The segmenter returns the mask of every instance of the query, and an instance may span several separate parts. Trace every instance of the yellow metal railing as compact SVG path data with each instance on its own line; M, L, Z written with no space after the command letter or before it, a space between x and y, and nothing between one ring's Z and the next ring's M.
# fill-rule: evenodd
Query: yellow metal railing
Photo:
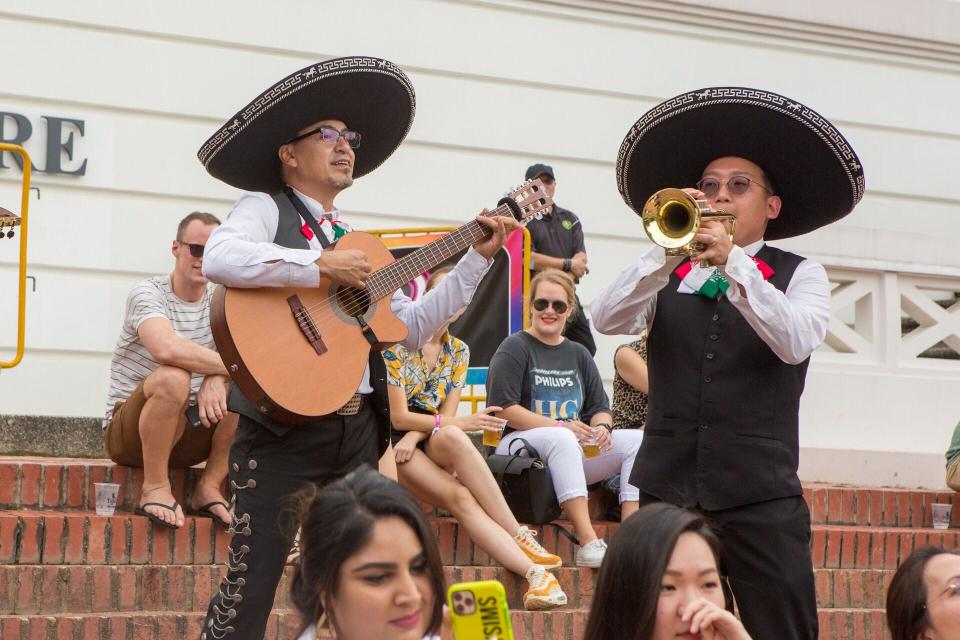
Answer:
M0 153L7 152L19 154L23 160L23 170L20 221L20 238L17 315L18 321L16 353L13 360L0 362L0 369L11 368L17 365L23 358L25 343L25 316L27 267L28 214L31 170L32 166L30 157L27 151L21 146L7 143L0 143Z

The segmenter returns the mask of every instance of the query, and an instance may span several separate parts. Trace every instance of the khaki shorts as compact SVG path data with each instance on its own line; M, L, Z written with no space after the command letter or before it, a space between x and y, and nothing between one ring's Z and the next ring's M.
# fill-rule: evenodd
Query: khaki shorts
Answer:
M948 486L955 491L960 491L960 457L959 457L949 464L946 471L946 482Z
M146 400L142 382L131 394L126 401L117 403L111 420L104 433L106 450L110 459L121 466L143 467L142 443L140 437L139 424L140 416ZM195 428L187 422L186 417L182 416L184 427L183 433L171 452L168 465L172 468L179 468L192 466L207 459L210 453L212 440L216 425L210 428L200 427Z

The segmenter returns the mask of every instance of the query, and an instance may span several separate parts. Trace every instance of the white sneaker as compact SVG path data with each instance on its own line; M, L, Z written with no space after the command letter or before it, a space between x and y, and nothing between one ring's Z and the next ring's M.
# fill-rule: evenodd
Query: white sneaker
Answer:
M575 562L577 566L582 567L599 568L603 561L607 547L606 543L602 539L597 539L584 544L577 552L575 558Z
M554 575L539 565L533 565L527 572L525 577L529 584L530 588L524 595L523 602L526 610L547 610L566 605L568 600Z

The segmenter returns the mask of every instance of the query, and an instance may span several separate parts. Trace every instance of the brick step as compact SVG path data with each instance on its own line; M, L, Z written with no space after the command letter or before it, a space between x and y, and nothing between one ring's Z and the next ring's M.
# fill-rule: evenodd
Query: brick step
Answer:
M886 593L895 571L891 569L837 569L819 568L814 571L818 608L822 610L859 608L866 609L884 609Z
M88 512L24 511L0 512L0 565L13 564L82 564L93 565L116 564L213 564L225 562L229 536L209 518L187 516L184 527L174 530L155 526L145 517L124 513L104 517Z
M946 530L884 527L863 527L840 525L812 525L811 551L813 566L826 568L895 569L916 548L930 545L953 549L960 548L960 530Z
M219 588L223 565L32 565L0 566L0 615L42 615L150 611L205 611L212 596ZM523 609L522 597L527 585L523 579L501 567L462 567L444 566L445 583L485 580L498 580L503 582L511 609ZM593 592L594 577L592 569L563 567L554 571L568 596L568 608L589 608ZM294 568L288 565L278 587L274 608L290 608L289 587Z
M93 509L95 505L94 483L104 481L116 482L121 485L118 506L120 510L132 511L139 496L142 483L142 469L122 467L104 459L50 458L23 456L0 456L0 509ZM931 527L931 504L935 502L953 503L956 493L949 491L879 488L810 484L804 486L804 494L810 506L812 522L816 524L837 524L902 527ZM203 467L194 468L172 470L170 475L175 497L184 504ZM590 492L591 513L598 515L603 512L609 500L605 490ZM952 525L960 528L960 506L952 512ZM430 505L423 504L428 513L435 513Z
M86 639L109 640L170 640L174 638L199 638L204 614L199 612L126 613L68 614L44 616L0 616L0 638L7 640L82 640ZM588 611L584 609L566 609L546 612L511 611L511 617L515 640L541 640L552 637L561 640L582 638ZM291 610L275 610L270 614L265 640L295 640L300 623L300 617Z
M818 613L820 627L819 640L889 640L890 635L886 628L885 611L881 609L852 609L821 609Z
M930 505L934 503L945 503L954 504L957 493L948 490L940 491L909 489L875 488L810 484L804 486L804 495L810 508L812 523L817 524L838 524L868 526L911 527L932 527L932 510ZM960 506L951 511L951 527L960 527Z
M65 614L41 616L0 616L0 637L4 640L152 640L195 639L200 637L204 616L201 612L124 612L81 614ZM291 610L274 610L269 617L264 640L296 640L296 631L300 625L300 617Z
M188 516L184 527L175 531L154 526L144 517L121 513L108 517L101 517L88 512L30 511L0 512L0 564L90 564L215 564L224 561L229 536L209 519ZM946 530L836 525L812 525L811 550L814 568L894 569L915 548L926 545L960 548L960 529ZM429 516L439 543L442 562L447 565L488 566L496 564L470 540L456 520L450 517ZM561 557L566 566L573 566L576 549L568 539L558 534L553 526L535 528L543 545ZM599 537L608 540L616 533L619 523L595 522L594 527ZM569 531L573 529L569 523L560 522Z
M0 566L0 615L40 615L150 611L205 611L211 597L218 590L223 566L207 565L34 565ZM816 569L815 573L818 607L822 609L845 608L883 608L886 590L894 570L846 569ZM511 609L523 610L522 597L527 585L523 579L501 567L444 566L446 584L482 580L499 580L504 585ZM568 608L589 608L593 597L596 573L593 569L563 567L553 570L568 597ZM288 566L278 588L274 608L289 608L289 584L294 567Z
M0 461L0 509L48 509L59 510L82 509L95 510L95 482L113 482L120 485L117 509L123 511L132 511L138 503L143 481L143 469L116 465L109 460L96 459L1 456ZM184 505L202 470L202 466L185 469L172 469L169 474L174 498Z

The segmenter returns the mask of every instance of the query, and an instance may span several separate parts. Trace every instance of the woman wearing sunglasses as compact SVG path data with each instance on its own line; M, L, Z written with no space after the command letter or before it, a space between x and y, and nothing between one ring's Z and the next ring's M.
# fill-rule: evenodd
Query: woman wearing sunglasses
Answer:
M942 548L934 547L924 547L914 551L898 568L890 584L886 602L887 620L892 640L935 640L960 638L960 555Z
M557 498L573 525L581 546L576 556L577 566L600 567L606 550L606 543L598 538L591 524L587 500L587 485L621 473L621 478L629 478L643 435L639 430L612 430L609 404L597 366L585 347L564 338L563 330L575 307L575 286L570 276L560 270L548 269L536 274L530 286L531 327L509 337L501 344L490 363L487 384L487 405L503 407L498 416L509 421L496 453L516 453L522 443L510 446L520 438L536 450L549 466ZM639 491L624 481L620 490L622 517L626 518L637 510Z

